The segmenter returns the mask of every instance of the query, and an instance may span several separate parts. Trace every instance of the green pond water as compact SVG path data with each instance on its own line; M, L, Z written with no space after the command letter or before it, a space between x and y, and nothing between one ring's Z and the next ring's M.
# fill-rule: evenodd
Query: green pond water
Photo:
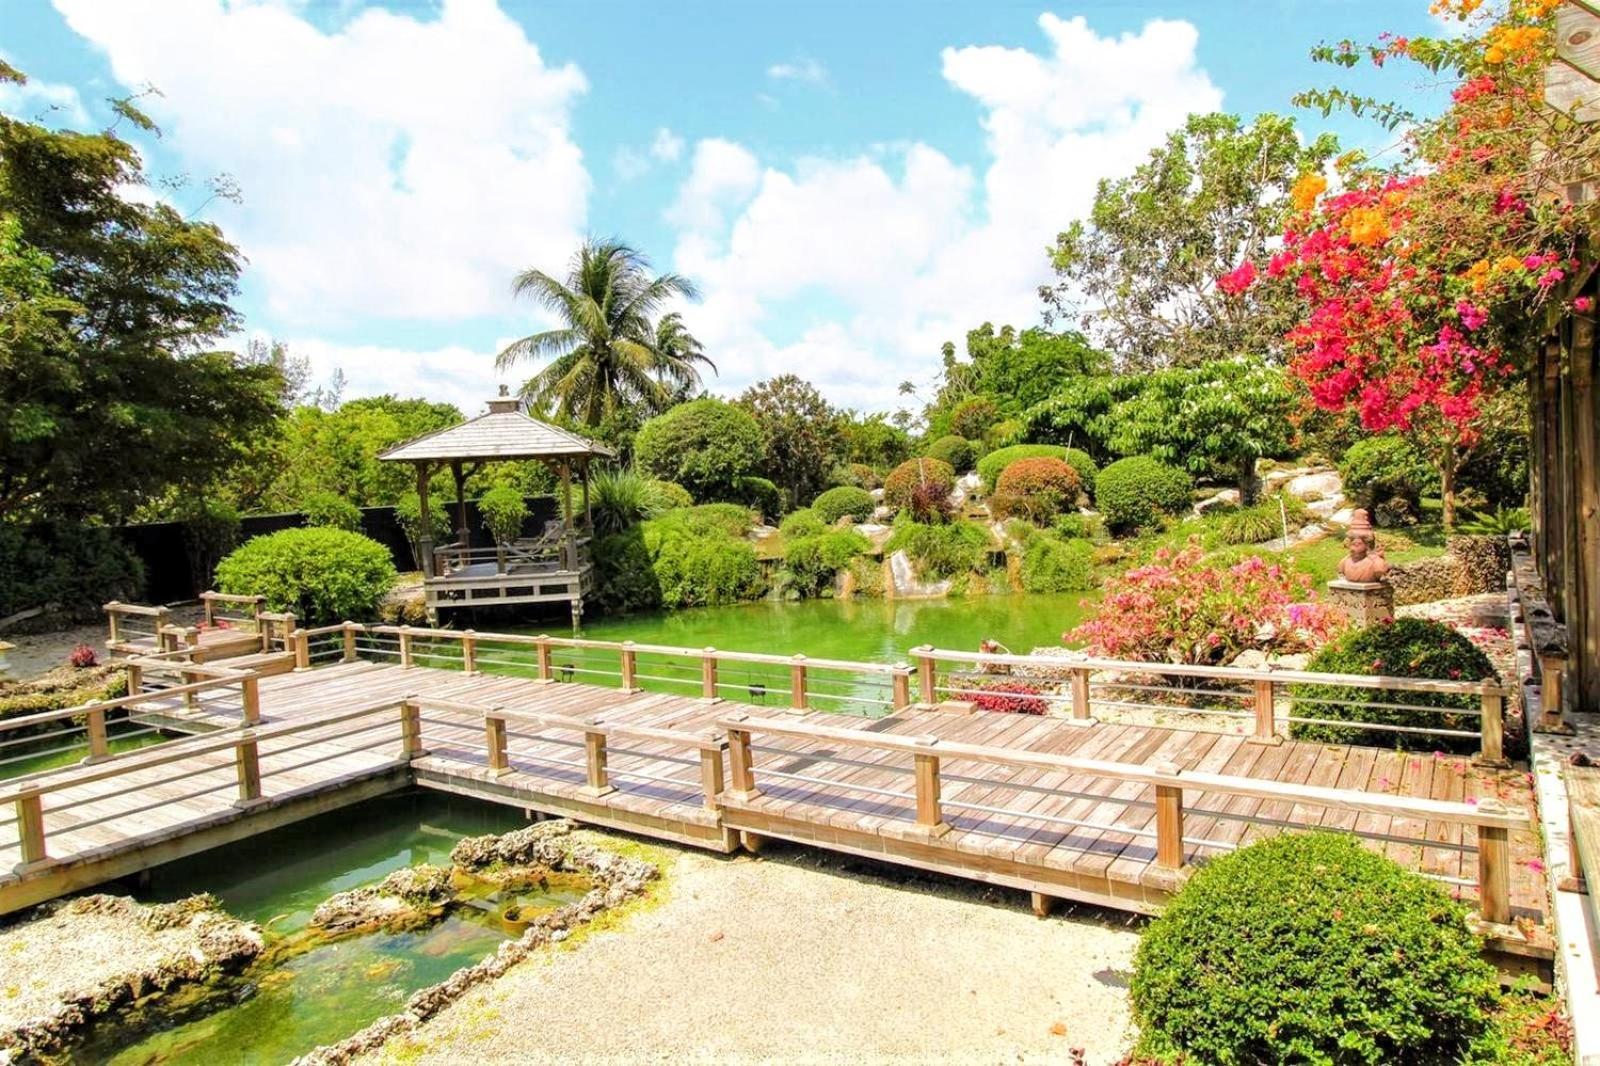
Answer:
M230 999L173 1005L106 1020L73 1052L74 1060L123 1064L279 1064L322 1044L336 1042L401 1007L412 993L482 959L513 934L486 905L483 911L465 907L426 929L400 933L377 932L319 944L301 953L286 952L280 964L259 964L226 986ZM426 863L446 865L451 847L464 836L503 832L525 824L514 810L426 793L410 793L382 798L159 868L136 896L145 901L172 900L197 892L212 892L230 914L260 923L269 933L269 953L304 930L316 906L332 894L378 881L398 868ZM565 885L519 893L514 902L536 912L578 898L582 889Z
M69 732L47 733L0 749L0 780L12 778L79 763L89 752L88 743L81 729ZM136 726L111 723L108 727L108 752L117 754L161 743L168 738L160 733Z

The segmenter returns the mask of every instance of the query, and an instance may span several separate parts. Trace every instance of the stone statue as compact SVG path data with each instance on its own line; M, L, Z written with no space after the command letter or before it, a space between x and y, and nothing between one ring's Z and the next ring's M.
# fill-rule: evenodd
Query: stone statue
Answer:
M1339 575L1346 581L1360 583L1382 582L1390 567L1377 545L1373 529L1366 509L1356 509L1353 513L1345 544L1348 554L1339 564Z

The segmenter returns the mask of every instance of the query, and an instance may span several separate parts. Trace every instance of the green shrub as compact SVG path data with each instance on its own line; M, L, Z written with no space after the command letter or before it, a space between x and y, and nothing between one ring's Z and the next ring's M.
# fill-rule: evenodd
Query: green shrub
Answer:
M1066 461L1068 449L1057 445L1041 444L1020 444L1000 448L987 454L977 462L976 469L986 493L993 492L1004 469L1012 463L1023 459L1050 458ZM1085 475L1079 470L1080 478Z
M903 522L897 525L885 547L886 553L904 550L921 577L936 580L969 574L982 568L992 547L991 537L986 529L974 523L960 521L941 525Z
M991 501L992 509L997 517L1020 516L1039 523L1048 522L1063 511L1076 510L1082 484L1077 472L1063 460L1050 457L1036 457L1018 460L1007 465L1001 474Z
M1400 618L1351 631L1319 650L1307 664L1308 671L1461 681L1498 680L1492 663L1475 644L1445 624L1423 619ZM1476 696L1393 691L1325 685L1292 685L1293 716L1380 724L1460 730L1477 728L1476 717L1427 711L1401 710L1387 705L1395 702L1476 712L1481 704ZM1298 739L1389 747L1475 751L1479 744L1474 738L1450 738L1385 730L1293 723L1290 734Z
M1439 476L1429 459L1406 438L1394 435L1382 435L1360 439L1346 451L1339 464L1344 494L1359 506L1374 512L1379 505L1397 497L1405 501L1414 509L1418 508L1422 495L1438 491L1440 483Z
M142 563L113 530L61 521L25 525L0 524L0 618L33 608L52 607L72 620L93 620L101 616L101 606L110 599L137 600L145 583Z
M1530 514L1526 508L1518 507L1513 508L1499 507L1491 512L1468 512L1457 524L1457 532L1465 535L1504 537L1514 532L1530 530L1531 526Z
M694 506L694 499L687 490L675 482L651 479L648 483L657 496L662 511L678 508L686 508Z
M650 526L661 531L678 528L695 535L715 533L742 540L750 531L755 517L749 508L735 503L713 503L665 512Z
M1219 513L1209 522L1214 528L1216 543L1231 546L1257 544L1281 538L1284 534L1285 519L1291 532L1302 527L1307 511L1304 501L1286 494L1279 494L1249 506Z
M681 484L696 499L726 500L737 498L739 479L753 475L764 450L764 438L754 418L741 407L710 397L681 404L646 422L635 437L634 450L636 463L652 476Z
M636 525L626 530L602 537L595 543L594 558L596 573L595 603L600 610L609 614L615 614L656 609L662 605L662 591L654 567L654 561L646 543L643 526Z
M940 460L947 463L957 472L972 470L975 459L975 450L973 444L963 437L952 434L941 437L932 443L926 450L926 457Z
M1146 1051L1161 1058L1211 1064L1301 1063L1441 1066L1457 1062L1486 1026L1497 992L1496 976L1467 924L1465 908L1439 887L1339 833L1279 836L1214 859L1200 868L1145 932L1136 951L1130 998Z
M1001 415L998 407L991 398L979 395L962 400L951 412L950 425L953 434L965 439L982 439L987 431L1000 421Z
M1193 484L1188 474L1146 456L1135 456L1116 461L1101 471L1096 479L1095 501L1108 526L1115 532L1128 532L1155 526L1162 515L1182 512L1189 504Z
M983 450L988 451L1003 447L1014 446L1020 443L1026 431L1026 426L1021 420L1012 418L997 422L984 433L981 440Z
M304 625L315 626L346 620L359 621L375 617L379 603L398 577L386 547L358 533L326 528L295 528L252 538L221 561L217 568L218 590L232 594L256 594L264 596L270 610L293 612Z
M829 530L824 532L789 541L785 549L784 564L790 576L791 585L801 596L814 596L827 590L831 585L837 572L850 566L854 559L869 552L872 545L865 537L853 530Z
M242 528L241 515L231 503L203 496L185 497L179 509L183 540L193 591L197 594L211 585L216 565L223 556L237 546Z
M1098 516L1076 512L1059 515L1054 519L1051 528L1056 534L1064 539L1083 539L1090 540L1101 539L1105 533L1103 523Z
M924 512L913 516L922 519L932 517L930 511L937 508L937 504L947 498L953 489L955 480L954 472L950 464L937 459L921 458L906 461L895 468L884 482L884 502L894 509Z
M1021 567L1021 580L1024 591L1031 593L1046 593L1090 590L1098 585L1093 572L1093 546L1085 540L1062 540L1053 536L1041 534L1028 540L1024 548Z
M423 567L419 544L422 529L420 499L417 493L413 491L402 495L395 505L396 520L406 534L412 550L413 560L419 570ZM443 503L437 497L429 496L429 517L431 529L436 544L443 538L448 537L450 529L449 518Z
M318 491L307 495L301 503L300 509L308 526L357 532L361 529L362 515L360 508L336 493L328 491Z
M818 535L826 531L830 524L823 521L817 512L810 508L803 508L790 513L785 517L780 525L780 533L788 540Z
M872 497L866 490L848 486L838 486L822 493L812 502L811 509L819 520L830 526L838 522L841 517L850 516L863 523L871 519L875 506Z
M763 590L762 574L753 546L747 541L712 532L703 534L669 533L661 536L652 550L652 565L660 590L662 604L668 608L720 605L758 597ZM645 544L650 547L652 537L647 529Z
M1062 459L1077 472L1086 490L1092 492L1092 485L1099 472L1099 467L1089 453L1077 448L1067 447Z
M602 537L621 532L655 516L666 509L665 494L660 487L668 483L651 481L632 467L603 468L590 477L590 505L595 535Z
M501 485L487 490L478 502L478 509L485 525L497 544L508 544L520 537L528 512L525 499L518 489L508 485Z
M732 499L750 508L763 520L776 519L782 515L785 509L785 493L771 480L758 476L747 476L737 479Z

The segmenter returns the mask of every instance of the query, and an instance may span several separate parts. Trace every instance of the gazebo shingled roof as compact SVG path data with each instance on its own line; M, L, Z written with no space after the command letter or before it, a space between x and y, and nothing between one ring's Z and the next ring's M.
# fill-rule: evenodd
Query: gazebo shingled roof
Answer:
M519 399L501 396L489 402L489 412L460 424L431 432L390 448L378 455L379 460L403 462L495 461L592 457L612 457L615 453L606 446L532 418L523 411Z

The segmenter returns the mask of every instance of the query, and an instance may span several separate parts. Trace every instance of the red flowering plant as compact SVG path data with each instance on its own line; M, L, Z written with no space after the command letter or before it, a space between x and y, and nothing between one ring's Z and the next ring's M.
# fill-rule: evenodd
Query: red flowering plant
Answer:
M1454 474L1504 391L1516 384L1548 309L1594 310L1567 298L1565 286L1582 265L1574 259L1577 236L1600 220L1594 204L1570 205L1553 192L1591 174L1600 139L1594 127L1572 121L1542 100L1544 72L1552 55L1551 15L1557 0L1515 0L1498 7L1475 0L1439 0L1434 11L1463 20L1464 33L1444 40L1384 37L1365 49L1348 42L1315 50L1313 57L1345 66L1402 59L1459 79L1445 113L1431 119L1337 89L1302 93L1296 104L1373 113L1391 127L1406 125L1401 164L1387 173L1367 167L1359 156L1344 157L1337 191L1322 172L1304 174L1291 189L1291 217L1280 248L1263 264L1245 263L1215 281L1222 293L1238 297L1263 277L1291 281L1301 306L1300 322L1289 332L1290 366L1320 408L1356 411L1367 430L1401 430L1429 444L1442 476L1446 524L1454 523Z
M1199 538L1192 538L1183 550L1159 549L1149 564L1131 570L1108 583L1096 616L1064 635L1067 641L1084 643L1091 654L1119 659L1224 666L1248 648L1292 653L1321 645L1344 626L1343 615L1315 601L1311 577L1252 556L1228 567L1206 565Z
M972 692L967 696L978 710L1031 715L1044 715L1048 708L1048 701L1042 697L1043 690L1037 685L1017 680L970 682Z

